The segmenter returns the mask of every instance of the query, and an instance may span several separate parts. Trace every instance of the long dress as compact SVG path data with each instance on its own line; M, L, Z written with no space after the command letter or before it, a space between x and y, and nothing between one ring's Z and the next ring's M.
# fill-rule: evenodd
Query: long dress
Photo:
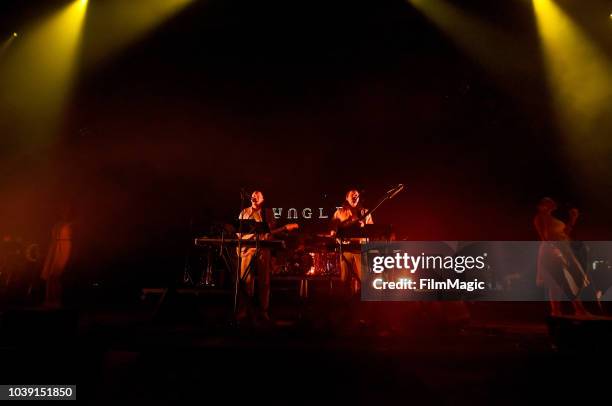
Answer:
M572 251L569 237L566 232L566 224L549 214L540 213L536 217L535 222L541 224L538 228L542 240L539 247L536 284L549 290L551 300L574 299L580 294L581 290L590 283L588 276Z

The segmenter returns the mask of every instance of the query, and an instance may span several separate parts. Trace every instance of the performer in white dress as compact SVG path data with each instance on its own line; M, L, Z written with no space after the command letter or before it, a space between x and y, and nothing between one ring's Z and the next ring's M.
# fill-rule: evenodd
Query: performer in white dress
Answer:
M547 289L551 307L551 315L556 316L562 315L561 303L562 299L571 300L576 315L589 315L578 297L580 293L590 282L586 273L572 251L569 234L576 221L578 213L574 210L570 212L570 218L566 224L552 215L557 206L556 202L549 198L543 198L538 205L538 211L534 219L534 225L541 241L538 257L536 284Z

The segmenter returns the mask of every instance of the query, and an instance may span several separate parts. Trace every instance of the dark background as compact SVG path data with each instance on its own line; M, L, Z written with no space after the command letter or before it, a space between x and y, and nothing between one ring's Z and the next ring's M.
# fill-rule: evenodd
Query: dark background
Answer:
M0 232L45 244L60 207L67 202L75 207L79 263L93 275L133 272L178 273L192 234L205 233L213 222L227 222L240 212L240 188L264 190L269 207L324 207L328 211L341 202L348 187L360 188L366 206L374 204L380 195L398 182L407 184L406 191L375 214L376 223L393 223L400 239L528 240L537 238L530 222L538 199L547 195L582 207L579 239L610 239L609 180L590 185L595 198L585 199L575 186L584 182L567 163L559 127L552 110L533 11L528 1L455 1L464 11L505 31L515 42L501 45L499 51L515 61L506 71L490 72L408 3L396 0L279 2L265 1L195 1L187 8L111 58L87 64L88 46L104 33L105 23L96 20L97 1L90 0L76 85L65 115L61 132L45 150L29 148L21 127L11 124L10 113L0 105L2 139L0 185ZM576 4L560 3L603 50L610 56L609 2L593 1ZM67 2L32 0L0 3L0 31L7 34Z

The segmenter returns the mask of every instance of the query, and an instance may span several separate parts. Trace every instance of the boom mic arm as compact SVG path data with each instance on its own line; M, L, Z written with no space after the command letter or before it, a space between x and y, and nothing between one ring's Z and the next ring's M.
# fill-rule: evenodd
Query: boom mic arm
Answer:
M391 189L387 192L388 199L392 199L394 197L404 189L405 185L403 184L398 184L397 186Z

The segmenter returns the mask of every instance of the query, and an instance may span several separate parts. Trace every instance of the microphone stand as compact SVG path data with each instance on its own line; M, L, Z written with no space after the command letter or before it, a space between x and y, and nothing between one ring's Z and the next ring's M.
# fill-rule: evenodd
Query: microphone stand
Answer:
M235 276L234 297L234 322L237 322L238 308L239 285L241 277L240 272L241 272L242 258L242 239L243 229L242 214L246 206L244 205L246 193L242 187L240 193L241 198L240 207L240 212L238 229L238 233L239 237L237 246L238 252L237 267Z
M405 185L403 184L398 184L397 186L389 190L385 194L379 201L374 208L370 210L366 210L366 212L356 221L360 221L373 213L385 202L392 199L404 189Z
M191 274L192 268L191 270L190 257L190 252L191 251L187 250L185 256L185 260L182 281L183 285L193 285L193 278ZM193 234L193 217L190 217L189 226L189 236L191 237Z
M369 215L375 212L384 202L393 198L403 190L405 186L404 184L398 184L397 186L387 191L384 195L378 202L373 209L367 210L355 220L348 221L343 224L343 227L347 227L365 219Z

